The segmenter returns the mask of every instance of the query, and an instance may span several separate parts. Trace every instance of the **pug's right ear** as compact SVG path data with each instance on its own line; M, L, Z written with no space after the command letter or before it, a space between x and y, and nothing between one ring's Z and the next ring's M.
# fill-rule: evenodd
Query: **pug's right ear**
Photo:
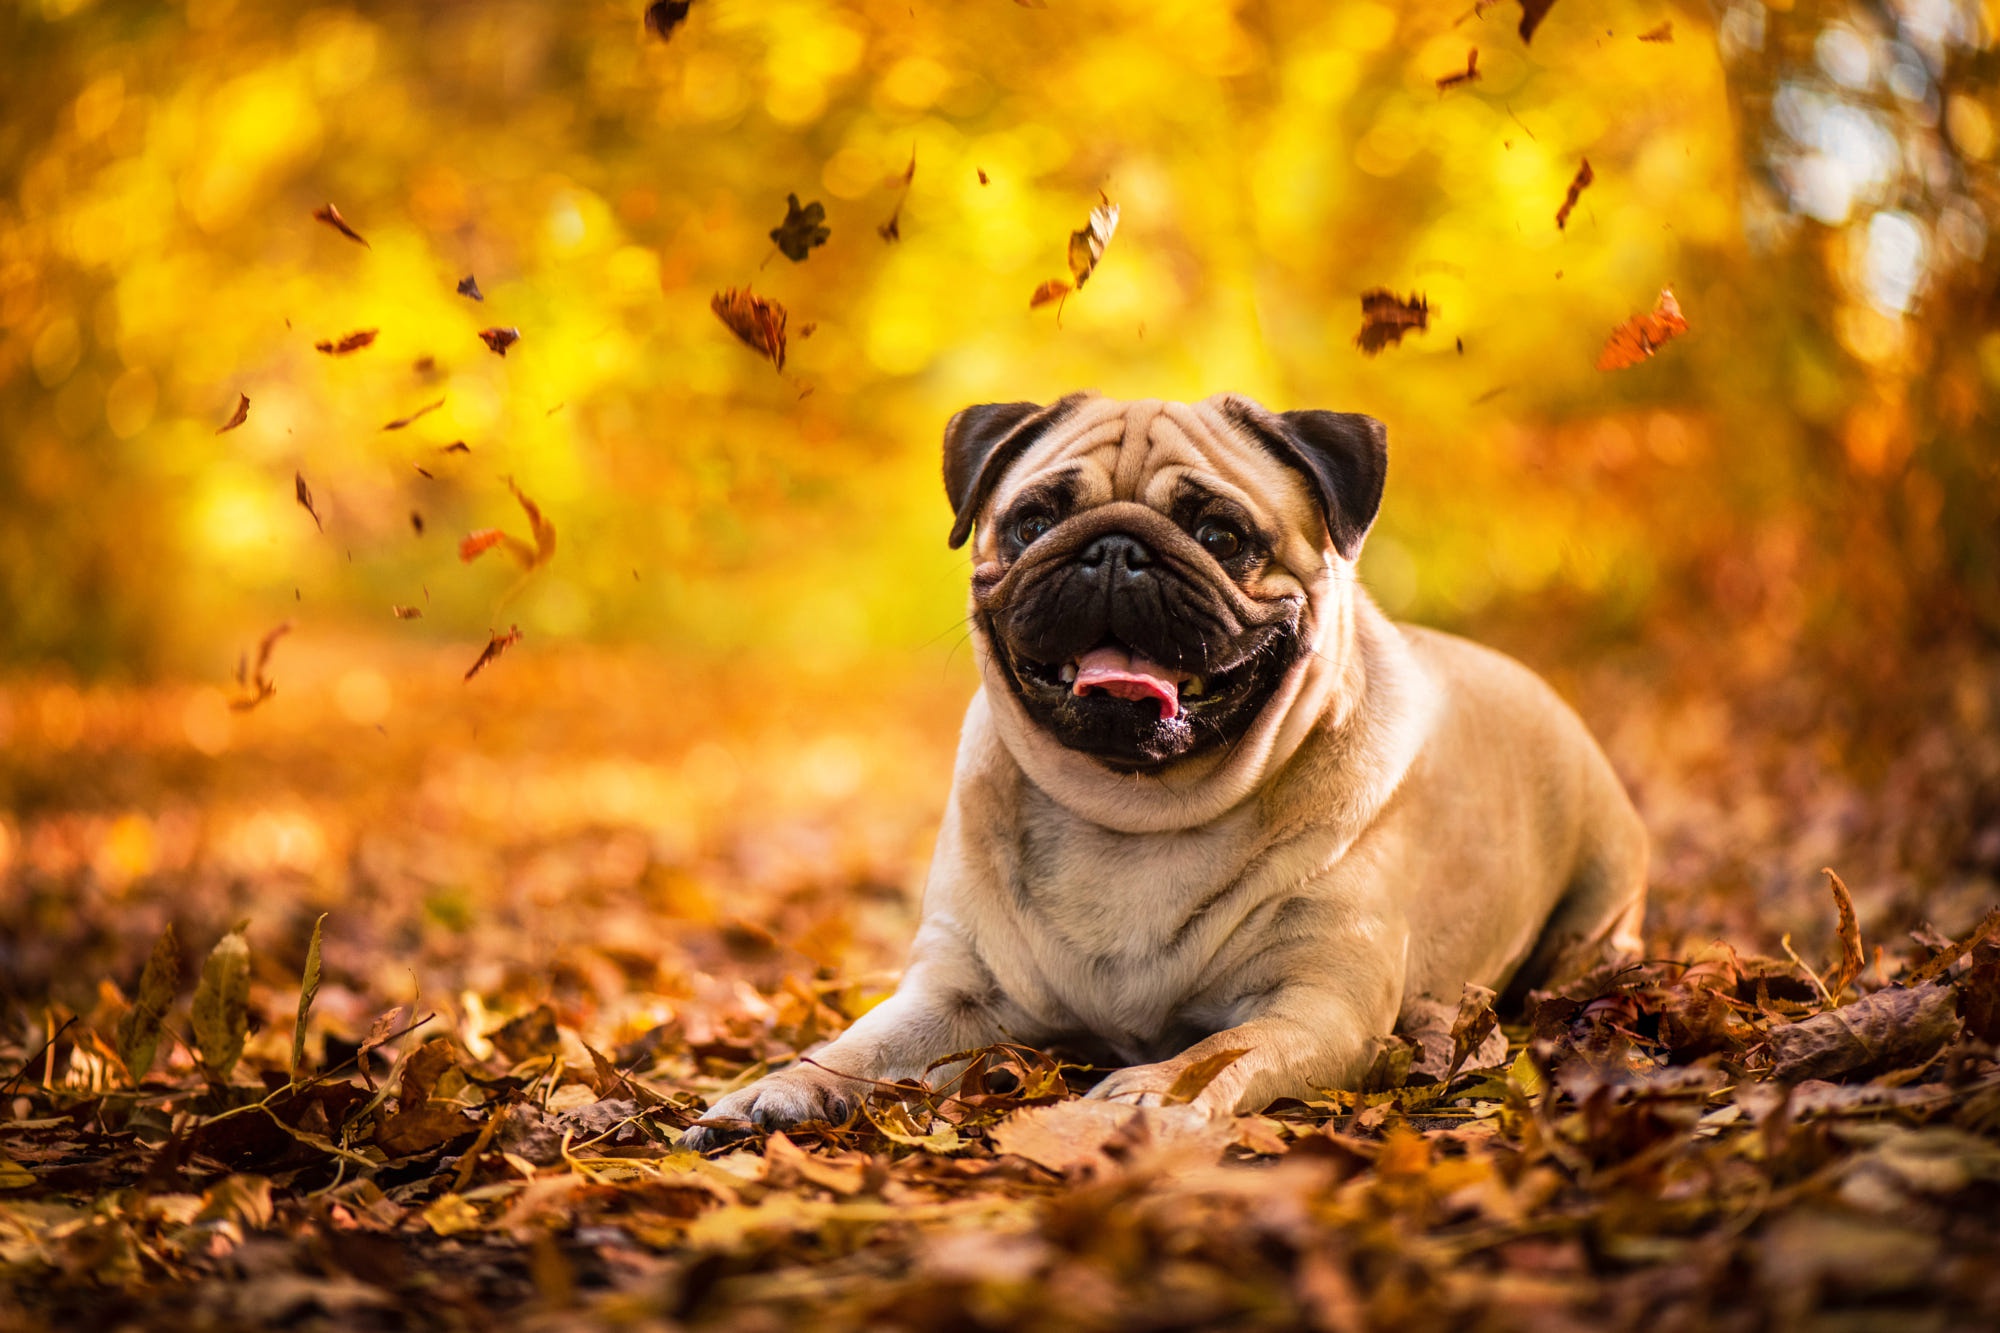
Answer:
M1012 461L1048 427L1061 419L1088 394L1076 393L1045 406L1028 401L978 405L961 410L950 419L944 433L943 472L946 491L955 515L949 539L950 549L959 549L969 538L977 516Z

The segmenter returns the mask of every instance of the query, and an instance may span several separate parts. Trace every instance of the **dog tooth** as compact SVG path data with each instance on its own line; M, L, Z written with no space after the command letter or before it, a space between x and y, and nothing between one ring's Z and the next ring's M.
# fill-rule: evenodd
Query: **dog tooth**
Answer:
M1059 673L1060 680L1065 684L1072 684L1076 680L1078 673L1077 667L1071 662L1063 666Z
M1200 697L1206 692L1206 678L1198 675L1190 678L1183 690L1182 693L1189 697Z

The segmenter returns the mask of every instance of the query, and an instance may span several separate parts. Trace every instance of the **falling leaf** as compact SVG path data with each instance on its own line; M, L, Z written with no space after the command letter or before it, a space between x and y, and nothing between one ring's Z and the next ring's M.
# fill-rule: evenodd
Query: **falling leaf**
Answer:
M417 464L412 464L414 470L420 475L429 480L435 480L434 474L422 466Z
M217 430L216 434L226 433L233 430L242 425L246 421L250 404L250 400L247 395L239 394L239 400L232 414L226 423Z
M422 618L423 612L419 607L400 605L392 605L392 613L398 620L411 620Z
M301 472L295 472L295 501L312 516L319 531L324 532L323 523L315 505L313 495Z
M1522 10L1522 16L1518 30L1524 43L1531 42L1533 34L1553 6L1556 0L1519 0Z
M1183 1068L1172 1084L1161 1097L1162 1103L1168 1105L1179 1105L1191 1102L1203 1092L1219 1075L1249 1052L1247 1047L1215 1051Z
M1556 222L1559 230L1564 229L1569 216L1579 200L1582 193L1594 180L1594 173L1587 159L1583 159L1580 166L1568 187L1565 200L1556 215Z
M180 979L180 949L170 922L155 944L142 973L137 997L131 1007L120 1019L115 1034L117 1052L135 1082L142 1080L152 1066L164 1019L178 991Z
M877 228L878 234L886 243L893 243L900 240L900 214L913 181L916 168L916 156L914 146L909 164L904 172L888 181L889 188L899 188L901 193L889 218Z
M1038 285L1030 298L1030 310L1035 309L1052 302L1059 301L1066 297L1074 288L1069 282L1059 279L1051 279Z
M798 331L798 337L801 341L808 339L815 333L818 326L816 321L810 321L803 324Z
M489 641L479 657L465 673L464 680L469 682L490 663L494 661L511 646L521 640L523 636L517 626L511 626L507 634L490 633Z
M1635 316L1616 328L1609 337L1596 363L1596 368L1605 371L1630 367L1650 358L1665 343L1687 332L1689 328L1670 287L1662 291L1651 313Z
M267 672L276 642L293 628L291 622L285 621L266 633L260 640L253 670L247 660L238 663L237 678L238 687L251 692L230 701L230 708L236 711L250 711L275 694L275 685L268 677Z
M446 400L441 398L433 402L425 405L407 416L396 419L384 424L383 431L392 431L404 429L424 416L441 408Z
M471 451L470 446L462 440L440 448L438 452L445 454L464 453L468 455Z
M310 938L303 971L292 1045L291 1072L292 1079L295 1084L304 1072L306 1039L310 1012L320 987L322 968L321 950L323 925L327 914L322 912L315 922Z
M710 309L746 345L771 361L775 368L782 372L786 357L786 323L789 315L784 306L775 301L756 296L750 289L729 288L712 296Z
M644 28L662 41L669 40L674 31L688 16L691 6L691 0L657 0L646 8L644 16Z
M804 261L813 249L825 243L830 238L830 228L824 225L825 210L821 202L815 201L802 207L796 194L788 194L787 212L783 221L768 233L780 252L795 263Z
M506 540L506 534L498 528L490 528L469 533L459 544L459 556L462 562L470 562L486 551Z
M436 368L435 356L425 355L416 359L412 364L413 371L421 376L429 377Z
M349 239L371 249L368 242L346 222L335 205L329 202L313 213L313 218L331 227Z
M241 1055L247 1034L250 969L249 947L243 933L245 922L223 937L208 955L192 1003L192 1024L195 1044L205 1070L216 1082L226 1082Z
M1666 44L1674 41L1672 20L1666 20L1656 27L1640 34L1638 40L1644 42Z
M351 332L336 340L317 341L314 346L321 353L332 355L345 355L369 346L376 340L379 330L371 328Z
M1465 71L1452 73L1436 79L1436 85L1441 92L1457 86L1477 80L1481 77L1478 68L1478 51L1475 47L1468 52Z
M412 510L410 514L410 520L414 534L421 537L425 530L425 522L419 510Z
M474 275L468 274L457 283L456 293L482 303L484 298Z
M534 549L526 567L530 569L540 568L548 563L556 550L556 535L554 526L544 515L538 505L527 496L510 477L505 479L508 487L526 514L534 542Z
M1399 298L1387 288L1370 290L1361 296L1363 323L1356 341L1365 355L1373 356L1385 348L1398 345L1406 333L1427 331L1430 313L1427 298L1416 292L1405 298Z
M1071 233L1068 244L1068 263L1075 281L1076 288L1080 290L1099 263L1118 226L1120 209L1106 198L1101 205L1091 211L1085 227Z
M504 358L508 349L521 339L518 329L513 327L492 327L479 331L478 336L494 353Z
M523 493L509 477L506 483L527 516L533 540L532 545L495 528L476 531L463 538L458 549L461 560L468 563L497 546L503 548L527 572L544 566L554 555L556 544L555 528L536 503Z

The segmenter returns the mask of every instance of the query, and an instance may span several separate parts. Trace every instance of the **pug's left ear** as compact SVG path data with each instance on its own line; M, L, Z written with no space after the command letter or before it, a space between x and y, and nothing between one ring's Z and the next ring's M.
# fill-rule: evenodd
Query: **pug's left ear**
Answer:
M1378 420L1362 414L1309 410L1274 414L1245 400L1235 399L1225 408L1238 424L1282 460L1303 474L1315 491L1336 550L1345 559L1354 560L1380 508L1386 479L1386 427Z
M946 492L955 514L949 541L950 549L960 548L970 536L977 515L1011 462L1049 426L1062 418L1088 394L1077 393L1046 406L1030 402L986 404L965 408L951 417L944 432L943 469Z

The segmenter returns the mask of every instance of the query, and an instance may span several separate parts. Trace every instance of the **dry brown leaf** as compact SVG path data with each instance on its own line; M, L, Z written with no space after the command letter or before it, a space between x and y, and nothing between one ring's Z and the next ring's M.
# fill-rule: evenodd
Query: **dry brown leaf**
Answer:
M1531 43L1532 36L1553 6L1556 0L1519 0L1523 15L1517 29L1524 43Z
M465 673L464 680L468 682L515 643L519 642L523 636L517 626L511 626L507 634L490 633L489 641L479 657Z
M229 701L233 711L250 711L275 694L275 686L267 673L276 642L292 630L292 622L286 621L269 631L260 639L253 669L247 656L239 662L236 678L239 689L249 692Z
M329 202L314 212L313 217L353 241L371 249L367 240L351 227L342 216L336 206Z
M1584 158L1568 187L1565 200L1556 214L1556 223L1559 230L1565 229L1567 220L1579 200L1582 193L1594 180L1594 172L1588 160Z
M645 30L664 42L670 39L677 27L687 19L691 6L691 0L656 0L647 6L644 15Z
M1671 289L1667 288L1662 291L1651 313L1636 316L1614 329L1596 362L1596 368L1605 371L1630 367L1652 357L1661 346L1688 331L1689 326Z
M1956 999L1952 988L1934 984L1913 987L1894 987L1873 993L1849 1005L1771 1029L1767 1037L1773 1057L1772 1077L1789 1082L1873 1074L1926 1060L1948 1041L1957 1026Z
M509 348L519 341L521 335L516 327L491 327L478 332L478 336L492 352L504 358Z
M786 217L768 233L779 251L795 263L806 261L813 249L825 244L830 237L830 228L825 225L825 208L818 200L802 206L797 195L788 193Z
M1465 69L1436 79L1436 85L1440 92L1477 80L1481 77L1478 68L1478 50L1474 48L1469 50Z
M1674 26L1672 20L1667 20L1655 27L1639 34L1638 40L1642 42L1664 44L1674 42Z
M385 424L382 429L387 432L404 429L424 416L441 408L446 400L441 398L421 407L407 416L398 418Z
M323 340L313 344L320 353L331 355L345 355L368 347L376 340L379 330L372 328L352 331L336 340Z
M1388 347L1397 346L1406 334L1426 331L1431 311L1426 298L1421 293L1413 293L1407 298L1398 298L1390 289L1378 288L1364 293L1361 298L1363 323L1356 342L1365 355L1373 356Z
M178 992L181 964L179 946L171 921L156 942L142 973L137 997L118 1023L115 1036L117 1052L135 1083L143 1079L152 1066L163 1022Z
M1834 897L1838 914L1838 933L1843 949L1842 959L1826 981L1827 990L1833 1001L1838 1002L1843 993L1860 973L1866 962L1858 921L1850 893L1838 874L1830 868L1823 868L1822 873L1827 876L1829 888Z
M250 405L250 400L246 394L239 394L239 400L231 416L215 433L219 435L233 430L245 423Z
M1091 211L1084 227L1070 233L1067 250L1068 262L1077 290L1081 289L1101 261L1106 248L1116 231L1121 209L1100 193L1102 204Z
M323 533L324 527L321 517L316 508L313 495L301 472L295 472L295 501L314 519L317 529Z
M484 298L474 275L468 274L457 283L456 293L478 302L483 303Z
M778 302L757 296L747 287L742 289L730 288L711 296L711 309L724 324L748 347L770 360L777 370L782 371L786 357L786 334L787 310Z
M410 620L422 618L423 614L421 608L397 604L392 606L392 613L398 620Z
M916 154L914 146L909 164L905 171L887 181L889 188L901 190L891 216L877 228L878 234L885 242L892 243L900 241L900 214L913 181L916 168Z
M1053 302L1060 302L1074 289L1070 283L1061 279L1051 279L1038 285L1031 296L1030 303L1031 310Z

